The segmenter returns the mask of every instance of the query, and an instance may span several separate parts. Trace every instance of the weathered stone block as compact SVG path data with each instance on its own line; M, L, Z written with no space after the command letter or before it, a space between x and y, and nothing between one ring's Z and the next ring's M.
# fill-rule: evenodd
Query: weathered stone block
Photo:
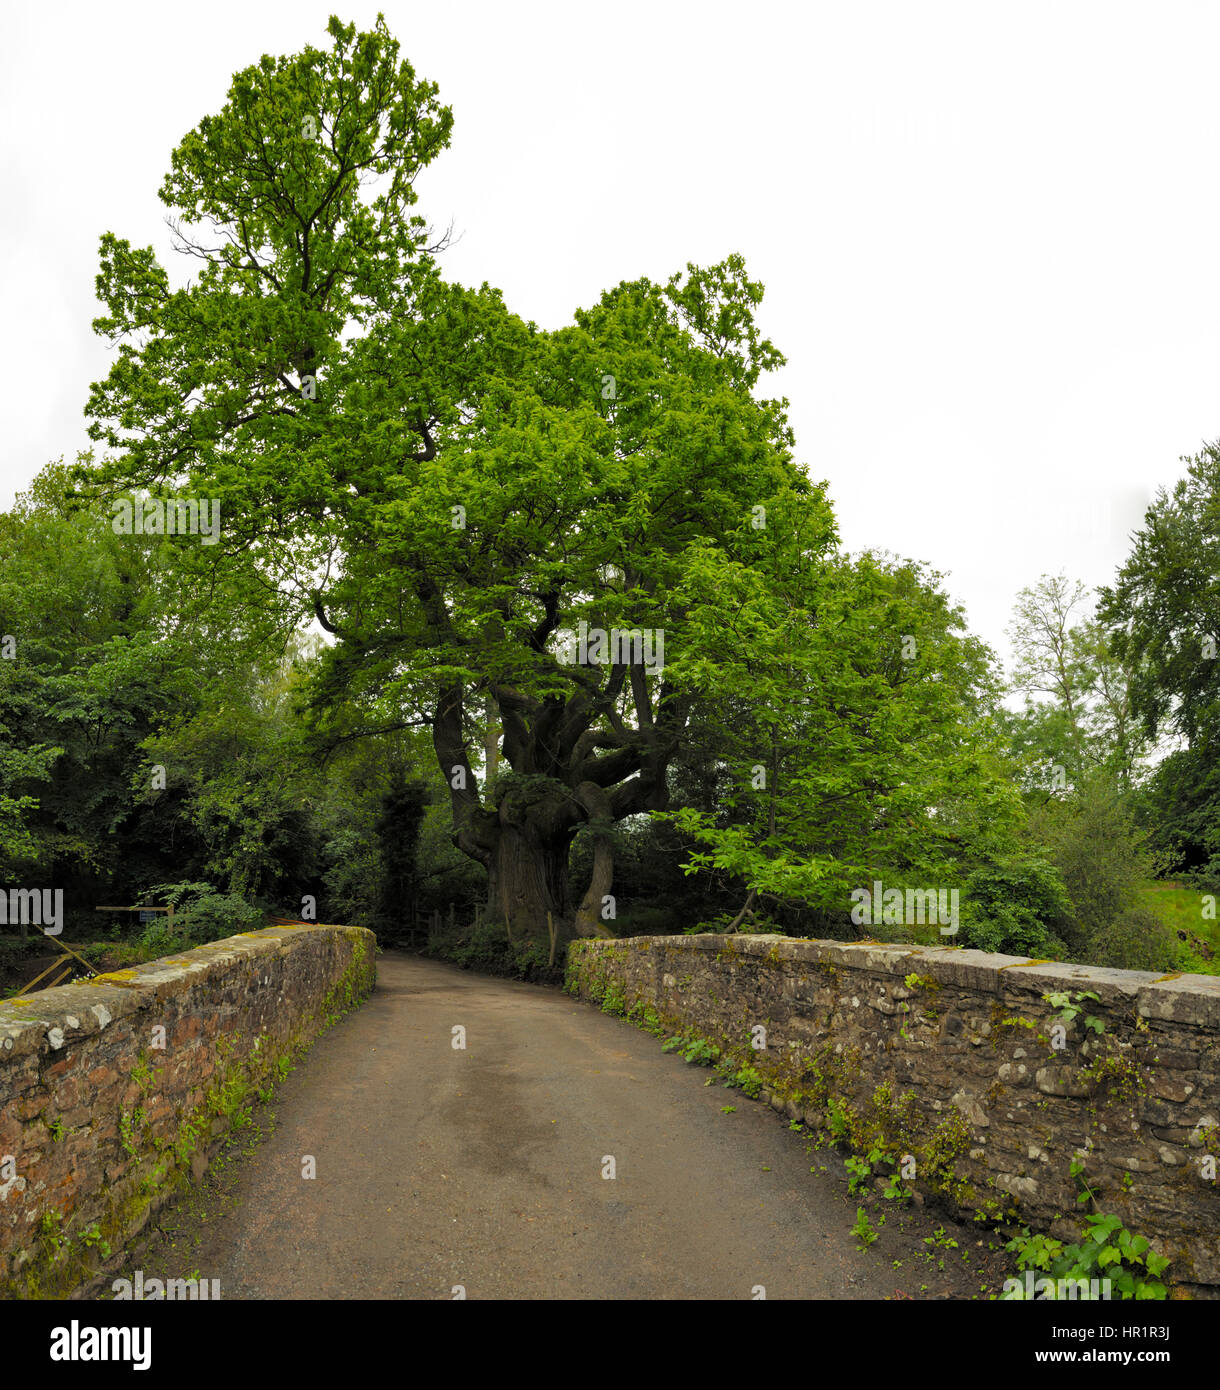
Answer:
M1038 1090L1048 1095L1078 1098L1087 1097L1092 1093L1093 1088L1089 1083L1078 1078L1077 1070L1070 1066L1048 1066L1039 1069L1035 1074L1035 1082Z

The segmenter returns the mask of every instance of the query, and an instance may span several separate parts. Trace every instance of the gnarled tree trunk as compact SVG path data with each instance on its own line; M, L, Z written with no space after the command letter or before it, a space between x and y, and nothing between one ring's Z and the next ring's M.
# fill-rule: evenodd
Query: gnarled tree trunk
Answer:
M508 824L497 827L496 842L488 866L488 914L504 922L511 941L548 940L547 913L551 912L557 926L567 921L570 910L568 891L568 856L572 832L547 838L528 823L521 825Z
M612 935L603 916L603 905L613 885L613 845L612 834L614 822L610 798L603 789L592 782L585 781L577 789L577 798L588 815L594 834L594 857L590 884L578 908L573 926L573 935L583 937L596 936L607 937Z
M467 754L461 684L441 689L432 723L438 765L449 784L455 846L488 869L488 915L503 922L510 940L548 942L547 914L552 914L558 944L579 936L613 936L601 912L613 883L613 826L626 814L664 807L668 795L665 770L677 744L676 727L658 730L654 725L642 669L631 674L644 729L629 731L615 714L610 732L591 727L608 698L618 698L628 671L615 667L610 694L598 705L585 692L568 700L528 701L502 687L495 687L495 704L502 716L505 740L503 755L514 775L497 781L495 805L485 805ZM589 822L595 839L592 879L576 913L572 913L567 859L576 831Z

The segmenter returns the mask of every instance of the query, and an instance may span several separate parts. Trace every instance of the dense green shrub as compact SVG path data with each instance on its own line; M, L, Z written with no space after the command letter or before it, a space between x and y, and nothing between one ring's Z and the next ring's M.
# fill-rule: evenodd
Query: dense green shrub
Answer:
M1073 907L1056 867L1042 853L1030 852L978 867L967 876L962 906L963 928L959 938L962 945L989 951L1040 958L1057 958L1065 954L1072 931Z
M1154 914L1145 908L1132 907L1125 910L1112 922L1096 930L1089 939L1087 953L1089 963L1113 968L1165 972L1182 968L1184 950L1175 933L1164 925Z
M265 925L264 913L240 895L211 892L200 896L191 902L179 919L184 934L194 942L214 941L260 928Z
M172 932L167 916L150 923L141 934L140 943L146 947L164 943L166 951L222 939L265 926L265 913L239 894L218 892L206 881L156 885L149 897L176 908Z
M1047 803L1031 817L1032 828L1049 847L1049 853L1060 872L1072 902L1076 928L1069 940L1074 958L1085 963L1124 969L1167 970L1179 968L1184 956L1176 935L1139 901L1141 887L1152 875L1156 865L1145 834L1132 823L1129 800L1112 780L1100 775L1084 779L1070 798Z
M1100 776L1083 780L1071 797L1046 804L1032 818L1032 827L1046 845L1071 898L1080 936L1078 944L1083 947L1134 905L1140 885L1151 876L1153 867L1144 836L1132 825L1127 808L1113 780Z

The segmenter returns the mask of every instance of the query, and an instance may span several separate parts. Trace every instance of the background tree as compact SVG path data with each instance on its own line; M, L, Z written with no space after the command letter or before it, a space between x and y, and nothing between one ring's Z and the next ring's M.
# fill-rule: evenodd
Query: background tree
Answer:
M428 785L420 778L408 778L398 771L382 799L380 812L374 828L382 863L378 909L384 935L401 934L404 916L417 898L419 885L419 845L425 814L430 800Z
M1009 634L1013 644L1014 668L1008 690L1026 696L1022 712L1005 711L1000 715L1010 746L1023 766L1026 789L1048 792L1065 791L1097 769L1106 769L1128 790L1141 775L1149 742L1134 713L1129 666L1113 647L1103 626L1092 614L1092 599L1085 585L1061 575L1047 575L1019 594Z
M1149 740L1166 731L1180 746L1159 764L1146 796L1141 800L1142 814L1157 847L1172 855L1173 867L1220 876L1220 648L1220 449L1209 444L1200 455L1186 461L1188 474L1169 491L1160 489L1114 585L1103 589L1100 616L1108 629L1114 653L1132 668L1131 703Z
M1014 722L1013 734L1018 745L1047 758L1046 786L1056 782L1050 768L1061 767L1074 778L1087 762L1085 725L1087 695L1093 675L1074 632L1090 608L1088 587L1061 574L1045 577L1020 592L1008 633L1015 657L1011 689L1026 696L1025 717Z
M151 546L173 564L153 566L139 640L106 658L139 695L144 650L177 633L158 655L181 702L132 736L143 762L162 755L176 770L153 814L174 827L199 877L268 902L311 891L386 927L404 893L466 892L470 881L434 843L444 809L453 848L480 869L506 942L609 931L606 907L634 890L623 870L673 890L679 852L706 903L738 921L832 919L874 877L918 887L962 885L980 910L1016 893L1003 939L1064 941L1071 919L1055 870L1028 835L1005 746L993 661L924 567L884 556L843 556L826 494L795 462L785 402L765 398L758 383L784 360L756 322L763 291L740 259L618 285L553 333L512 313L497 290L448 283L415 206L414 179L448 142L452 119L379 21L368 34L330 20L331 49L263 61L235 76L225 106L180 141L161 192L198 279L175 289L151 249L103 236L97 328L118 344L117 361L89 396L90 429L109 454L79 469L80 495L99 517L121 493L216 499L224 522L219 546ZM1047 698L1014 723L1027 745L1061 748L1076 777L1097 762L1128 778L1137 761L1124 654L1084 620L1082 591L1060 575L1024 593L1015 632L1020 689ZM586 660L564 655L577 628L650 636ZM292 649L287 634L312 622L327 635L317 650ZM13 817L24 789L10 776L0 811ZM194 687L175 665L195 651Z
M177 927L204 940L260 924L264 908L297 917L305 894L316 897L319 919L397 925L402 916L401 892L413 892L421 921L432 908L472 901L460 855L428 829L427 866L410 889L395 866L410 847L405 839L380 851L377 824L397 781L423 786L429 814L443 794L431 750L401 734L337 748L327 760L312 741L299 706L305 678L318 664L319 640L288 630L239 555L201 587L196 539L116 534L107 516L73 496L65 466L49 466L0 520L0 631L13 639L0 661L0 863L9 882L64 889L66 939L91 939L108 924L94 910L99 903L175 902ZM155 925L142 931L145 945L159 955L183 946ZM142 934L134 918L122 918L123 937Z
M999 693L987 648L963 632L962 616L920 566L865 556L825 567L815 583L804 577L786 593L772 593L771 612L720 673L715 693L725 702L723 753L734 787L718 813L683 807L668 818L705 847L689 857L689 868L714 866L735 874L743 885L749 913L758 899L772 909L803 901L829 922L848 920L852 891L880 879L889 887L960 887L965 871L1011 846L1023 811L989 720ZM743 689L752 696L742 709L738 695Z
M1097 619L1089 619L1073 630L1074 648L1087 673L1087 707L1084 720L1085 744L1092 765L1116 778L1121 793L1129 793L1144 774L1149 742L1136 716L1131 693L1131 672L1126 662L1118 657L1102 624Z
M96 513L82 510L69 495L65 468L52 464L0 519L0 631L12 638L12 657L0 660L0 772L10 820L0 850L12 877L63 889L69 907L79 902L84 885L113 878L148 848L147 832L131 794L131 780L141 759L140 744L166 718L191 703L193 680L188 655L163 617L166 586L154 545L124 545Z

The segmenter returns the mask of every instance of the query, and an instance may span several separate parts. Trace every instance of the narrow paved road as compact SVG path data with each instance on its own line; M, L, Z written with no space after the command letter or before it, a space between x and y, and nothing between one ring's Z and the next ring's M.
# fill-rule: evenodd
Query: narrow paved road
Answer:
M221 1279L222 1298L452 1298L459 1284L474 1298L750 1299L759 1284L769 1298L874 1298L893 1293L893 1274L856 1250L841 1184L811 1170L806 1148L768 1109L706 1080L710 1073L661 1050L658 1039L555 991L476 976L442 964L387 953L378 961L379 986L367 1003L321 1039L279 1092L276 1129L240 1170L233 1204L203 1227L201 1245L189 1256L203 1277ZM454 1026L466 1029L466 1049L452 1047ZM315 1158L316 1178L302 1177L305 1155ZM614 1159L616 1177L602 1177L607 1156Z

